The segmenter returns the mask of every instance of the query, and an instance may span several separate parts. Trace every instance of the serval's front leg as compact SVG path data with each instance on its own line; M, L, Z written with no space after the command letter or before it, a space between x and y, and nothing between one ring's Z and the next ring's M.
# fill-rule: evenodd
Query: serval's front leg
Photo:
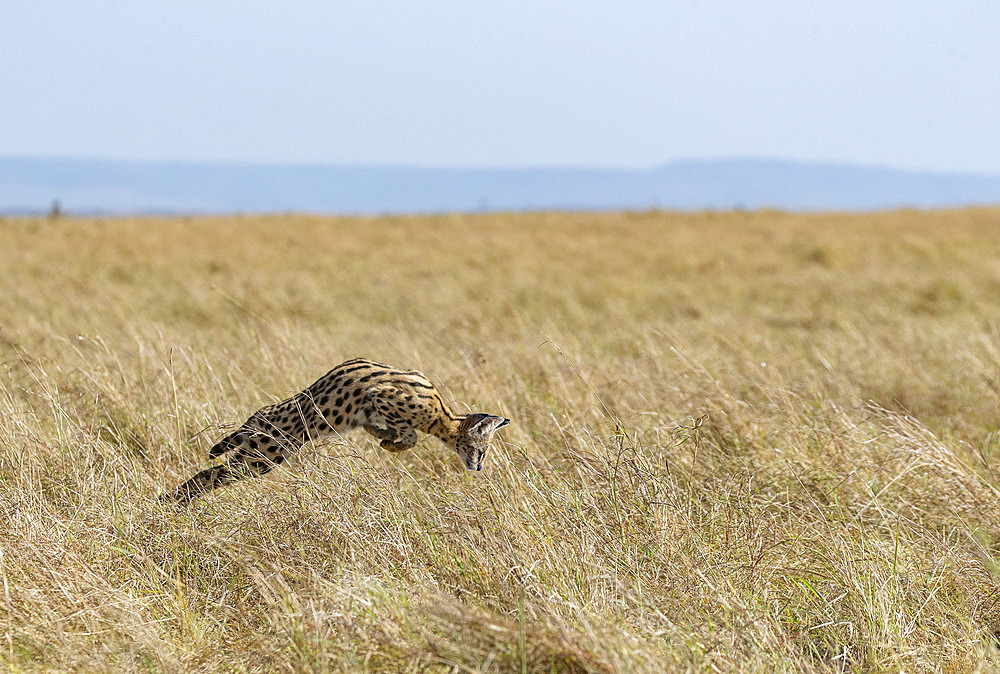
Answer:
M384 449L394 452L406 451L416 445L418 437L412 423L401 414L398 408L398 402L407 399L408 394L391 385L382 385L369 388L366 392L366 398L370 406L369 425L365 425L364 429L380 440L380 446Z
M415 446L418 440L417 432L412 428L408 428L393 441L384 440L380 442L380 447L392 452L402 452Z

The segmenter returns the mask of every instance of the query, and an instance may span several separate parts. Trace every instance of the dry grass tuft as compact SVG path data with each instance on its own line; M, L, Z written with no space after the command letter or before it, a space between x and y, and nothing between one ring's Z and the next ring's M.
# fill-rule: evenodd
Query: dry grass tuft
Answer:
M665 670L818 671L997 671L1000 630L1000 430L1000 210L970 210L849 215L759 213L508 214L366 219L299 216L96 220L0 219L0 509L0 663L14 671L455 671L661 672ZM265 480L246 481L178 513L156 497L208 463L206 451L230 423L303 387L340 360L360 355L423 370L456 402L510 416L482 474L471 475L434 439L398 456L380 451L363 435L311 446Z

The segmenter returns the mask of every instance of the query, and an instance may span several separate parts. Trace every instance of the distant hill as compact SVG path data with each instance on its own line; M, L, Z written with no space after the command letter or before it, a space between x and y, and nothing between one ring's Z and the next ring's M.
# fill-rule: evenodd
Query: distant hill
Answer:
M56 199L67 213L281 212L378 213L548 209L598 210L611 209L718 209L770 207L791 210L862 210L901 207L933 207L1000 203L1000 176L916 172L866 166L749 159L675 162L647 170L540 168L488 169L402 167L351 165L271 165L22 158L0 158L0 213L45 213Z

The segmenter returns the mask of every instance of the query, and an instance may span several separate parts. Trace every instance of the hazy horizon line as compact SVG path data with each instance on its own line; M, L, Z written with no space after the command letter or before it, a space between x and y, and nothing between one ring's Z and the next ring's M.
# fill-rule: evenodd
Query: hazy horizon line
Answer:
M0 154L0 161L50 161L137 164L145 165L218 166L249 168L364 168L441 171L498 171L560 171L646 173L672 167L712 164L779 164L792 167L827 167L890 171L902 173L942 176L982 177L999 178L1000 174L981 171L910 167L874 162L866 162L832 159L807 159L776 156L738 154L710 157L687 157L672 159L646 166L583 164L454 164L390 162L352 160L337 161L333 160L324 161L213 159L188 159L136 158L92 155Z

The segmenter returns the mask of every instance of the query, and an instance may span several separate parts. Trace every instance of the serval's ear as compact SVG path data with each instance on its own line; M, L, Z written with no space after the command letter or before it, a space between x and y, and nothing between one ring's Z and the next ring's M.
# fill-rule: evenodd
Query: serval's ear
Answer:
M511 420L499 416L484 414L481 419L477 420L470 429L470 431L483 434L491 433L509 424Z

